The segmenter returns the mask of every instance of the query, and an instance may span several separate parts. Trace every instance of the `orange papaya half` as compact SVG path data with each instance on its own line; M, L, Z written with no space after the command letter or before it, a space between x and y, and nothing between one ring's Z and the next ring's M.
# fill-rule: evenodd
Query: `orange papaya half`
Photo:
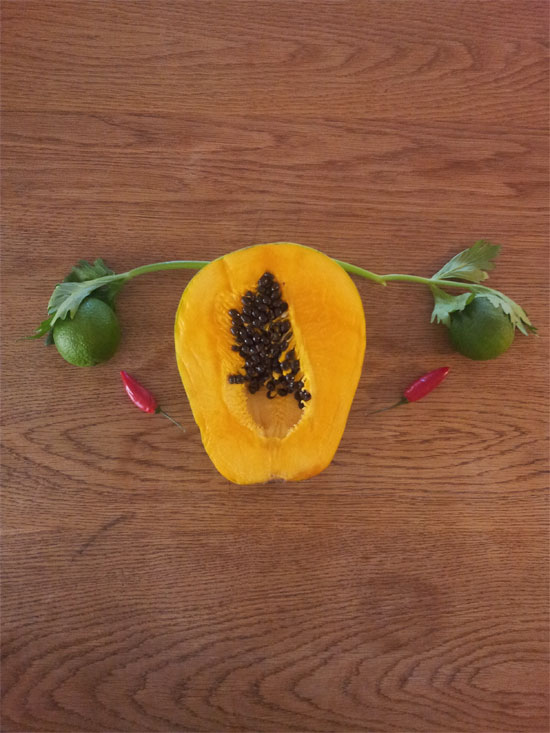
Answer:
M364 312L360 296L351 278L333 259L312 248L285 242L252 246L235 251L208 264L191 279L181 298L175 319L175 346L178 368L207 454L222 475L236 484L261 483L276 479L298 481L316 475L330 464L341 440L362 369L366 340Z

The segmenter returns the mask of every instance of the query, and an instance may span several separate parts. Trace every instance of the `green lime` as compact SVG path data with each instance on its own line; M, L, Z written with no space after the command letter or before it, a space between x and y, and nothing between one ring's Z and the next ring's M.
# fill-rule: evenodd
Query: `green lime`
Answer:
M95 365L106 361L112 357L116 351L120 341L121 332L117 318L113 310L102 300L93 297L89 297L83 301L78 309L74 318L67 317L56 322L53 329L53 337L57 350L66 361L74 365L83 367Z
M510 347L514 339L514 327L509 318L502 309L493 305L487 297L477 296L461 311L453 312L450 317L451 321L449 329L451 343L458 352L474 360L486 360L496 358Z

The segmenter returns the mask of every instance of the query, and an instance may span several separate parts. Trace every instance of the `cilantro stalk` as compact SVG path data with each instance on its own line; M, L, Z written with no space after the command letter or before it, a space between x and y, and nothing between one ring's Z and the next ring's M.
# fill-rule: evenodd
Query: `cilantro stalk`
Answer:
M451 314L462 311L476 297L487 298L495 308L499 308L508 316L513 326L526 335L537 332L522 307L502 292L480 284L489 277L488 272L495 266L493 261L499 252L500 246L491 244L484 240L480 240L471 247L457 254L430 278L404 274L379 275L342 261L336 260L347 272L372 280L385 286L388 282L409 282L427 285L430 289L434 298L434 307L431 319L450 327ZM446 292L445 288L458 288L467 291L457 295Z
M525 335L536 330L523 309L504 293L480 284L488 278L488 272L494 268L493 261L501 247L481 240L471 247L457 254L430 278L406 274L394 274L380 275L355 265L339 260L333 260L350 274L359 276L385 286L391 282L404 282L421 284L429 287L434 298L434 307L431 320L450 326L451 313L462 311L475 297L484 297L508 316L512 324ZM106 266L100 258L92 264L82 260L71 271L64 281L55 287L48 305L48 318L40 324L31 338L38 338L46 334L51 337L51 329L57 320L75 316L82 301L92 293L114 308L114 300L121 288L130 280L140 275L165 270L188 269L200 269L210 263L200 260L176 260L154 263L137 267L123 273L116 274ZM467 291L459 294L452 294L445 291L449 288Z
M174 260L150 264L134 268L122 275L126 278L126 281L140 275L164 270L187 269L200 269L210 263L209 261L189 260Z
M95 297L102 299L113 309L116 296L122 287L130 280L139 275L163 270L182 269L199 269L207 265L208 261L183 260L179 261L167 261L136 267L126 272L117 274L110 270L101 259L96 259L92 265L83 259L75 266L64 280L55 287L48 304L48 318L43 320L30 338L33 339L48 335L48 342L51 342L51 331L56 321L68 317L74 318L80 305L85 298L94 293Z

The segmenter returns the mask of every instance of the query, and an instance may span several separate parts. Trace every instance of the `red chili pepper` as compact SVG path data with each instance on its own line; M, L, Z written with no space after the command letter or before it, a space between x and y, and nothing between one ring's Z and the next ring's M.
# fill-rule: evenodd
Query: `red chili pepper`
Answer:
M369 413L370 415L390 409L406 403L418 401L427 395L442 382L450 371L450 367L441 367L422 376L409 385L404 392L403 396L398 402L391 406Z
M120 373L126 392L131 401L142 411L151 414L156 414L160 413L180 428L185 431L183 427L160 407L156 399L150 391L144 387L134 378L125 371L121 369Z
M428 394L442 382L450 371L450 367L441 367L422 376L412 383L404 392L404 398L406 402L412 402L420 400Z

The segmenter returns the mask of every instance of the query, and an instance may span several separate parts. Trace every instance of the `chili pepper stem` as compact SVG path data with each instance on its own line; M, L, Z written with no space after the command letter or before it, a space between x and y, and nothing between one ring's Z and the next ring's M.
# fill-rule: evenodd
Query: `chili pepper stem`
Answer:
M394 404L390 406L373 411L367 414L367 416L370 416L385 411L392 409L401 405L406 404L410 401L405 397L402 397L399 401Z
M158 406L155 412L158 414L161 414L167 418L184 432L186 432L186 428L185 428L161 408L159 407Z

